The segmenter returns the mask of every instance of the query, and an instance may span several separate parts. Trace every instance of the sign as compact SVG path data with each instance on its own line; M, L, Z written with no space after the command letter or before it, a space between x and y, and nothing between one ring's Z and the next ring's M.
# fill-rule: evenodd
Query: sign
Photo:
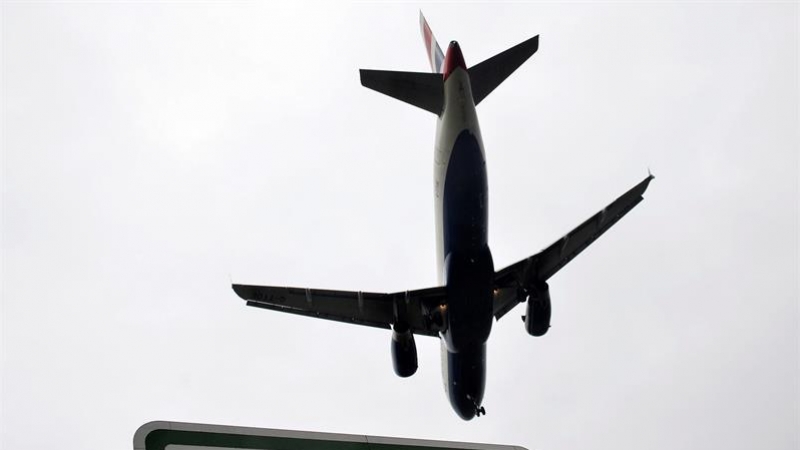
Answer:
M501 445L426 440L370 436L284 430L161 421L154 421L142 425L136 432L133 439L134 450L186 450L219 449L284 450L526 450L522 447Z

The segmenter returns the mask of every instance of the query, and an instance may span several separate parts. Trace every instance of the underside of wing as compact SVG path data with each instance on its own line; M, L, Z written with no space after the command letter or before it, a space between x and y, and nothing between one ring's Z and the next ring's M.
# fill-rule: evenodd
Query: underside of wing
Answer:
M643 195L654 176L649 176L610 204L541 252L498 271L495 275L495 316L497 320L519 303L525 300L525 295L534 286L545 282L596 240L643 200Z
M436 336L444 324L438 318L437 310L446 302L444 288L432 288L391 294L288 287L261 286L234 284L233 289L239 297L247 301L247 305L272 310L313 317L380 328L388 328L400 322L407 325L416 334Z

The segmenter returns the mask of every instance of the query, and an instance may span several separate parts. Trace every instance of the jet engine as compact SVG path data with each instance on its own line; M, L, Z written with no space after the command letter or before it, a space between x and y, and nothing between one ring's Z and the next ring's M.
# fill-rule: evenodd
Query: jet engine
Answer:
M548 330L550 326L551 310L551 304L549 290L549 286L545 282L533 285L529 290L528 302L526 316L523 317L526 330L530 335L539 337L544 335Z
M394 372L401 377L409 377L415 373L418 367L417 352L413 334L408 326L399 323L394 325L392 337L391 349Z

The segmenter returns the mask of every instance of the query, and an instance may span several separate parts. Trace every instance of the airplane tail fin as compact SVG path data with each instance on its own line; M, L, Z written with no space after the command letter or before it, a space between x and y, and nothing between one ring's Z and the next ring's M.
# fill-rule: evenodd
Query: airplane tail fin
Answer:
M440 116L444 106L444 82L442 74L444 55L424 17L420 11L420 25L432 73L418 72L404 72L360 69L360 76L362 85ZM531 56L538 50L538 35L537 35L468 69L474 103L477 105Z
M429 62L433 73L442 73L442 67L444 59L444 55L433 34L421 10L420 12L420 27Z
M477 105L529 58L538 50L538 40L539 36L537 35L486 60L468 69L474 103Z

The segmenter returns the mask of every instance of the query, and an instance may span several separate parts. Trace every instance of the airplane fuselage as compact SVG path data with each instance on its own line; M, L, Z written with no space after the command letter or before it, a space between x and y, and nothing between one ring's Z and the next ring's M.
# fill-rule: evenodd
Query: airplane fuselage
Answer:
M450 42L445 59L444 82L444 109L437 122L434 174L438 274L440 283L446 287L448 300L446 317L447 327L441 334L442 367L445 390L454 409L464 420L476 416L484 394L486 368L486 343L493 323L492 297L494 266L487 240L488 230L488 191L485 155L468 73L458 43Z
M550 327L551 304L548 280L637 205L652 179L652 174L548 247L533 255L495 271L488 240L488 186L485 153L475 107L537 51L539 36L532 37L467 69L459 45L453 40L444 55L424 18L420 13L421 31L431 69L430 73L360 69L361 85L437 115L434 161L434 195L438 286L388 293L234 284L233 290L251 306L324 319L392 330L390 347L394 374L404 378L412 376L419 368L414 334L440 338L444 387L452 407L461 418L468 420L485 412L481 405L485 391L487 342L494 321L504 316L520 303L528 303L523 318L526 332L532 336L544 336Z

